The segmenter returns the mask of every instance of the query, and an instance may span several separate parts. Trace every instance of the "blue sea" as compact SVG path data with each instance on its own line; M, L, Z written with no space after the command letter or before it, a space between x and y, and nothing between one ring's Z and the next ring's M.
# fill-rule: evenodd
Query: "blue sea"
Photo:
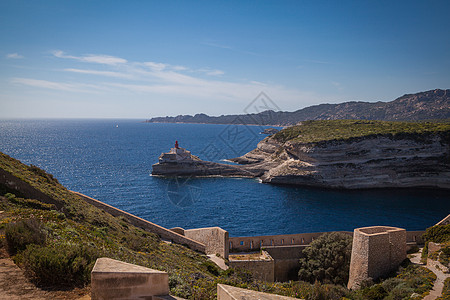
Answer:
M170 228L179 226L186 229L202 227L218 226L228 231L231 236L247 236L347 230L365 226L378 225L398 226L411 230L422 230L434 224L450 213L450 192L432 189L423 190L413 189L388 189L349 191L261 184L257 179L227 178L165 178L150 176L152 164L156 163L160 154L169 150L177 140L181 146L203 159L221 162L228 158L240 156L253 149L266 136L259 133L266 127L235 125L175 124L144 123L140 120L0 120L0 151L26 163L36 165L52 174L69 189L83 193L165 227Z

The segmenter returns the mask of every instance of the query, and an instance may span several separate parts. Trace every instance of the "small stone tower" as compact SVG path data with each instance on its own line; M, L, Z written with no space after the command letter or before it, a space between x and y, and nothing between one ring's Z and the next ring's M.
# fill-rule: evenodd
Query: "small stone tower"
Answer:
M376 279L387 275L392 271L396 270L401 263L406 257L406 230L400 228L384 226L375 226L371 227L358 228L354 230L352 251L348 287L350 289L358 289L363 281L370 279Z

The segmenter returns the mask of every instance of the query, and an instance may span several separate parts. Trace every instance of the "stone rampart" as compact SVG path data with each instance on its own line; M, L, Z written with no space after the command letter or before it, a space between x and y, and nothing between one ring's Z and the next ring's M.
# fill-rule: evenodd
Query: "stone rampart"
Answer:
M62 203L55 200L49 196L45 194L28 183L0 168L0 184L2 184L14 192L17 196L32 199L36 199L42 202L49 204L53 204L59 210L64 210L63 203Z
M160 236L162 239L169 240L175 243L184 245L188 247L193 250L200 251L198 252L206 253L206 246L202 243L187 237L181 235L175 232L153 223L121 210L112 206L77 192L72 192L79 196L88 203L114 216L122 216L126 218L131 224L135 226L154 233Z
M423 234L426 232L424 231L406 231L406 241L408 244L412 244L423 245L424 243Z
M206 254L219 254L222 258L228 259L229 249L229 236L228 232L218 227L212 227L208 228L203 228L184 230L184 234L186 237L199 242L206 245Z
M229 264L229 268L242 269L248 271L253 275L255 279L261 280L269 282L274 282L275 277L274 276L274 260L266 251L262 251L261 259L241 260L234 260L230 259Z
M450 223L450 214L436 224L437 225L449 225Z
M355 229L354 231L348 288L351 289L357 289L363 281L370 279L376 279L385 276L392 271L396 270L401 263L406 257L406 230L400 228L384 226L374 226Z
M300 268L299 260L302 256L302 250L306 248L309 245L291 245L287 246L279 246L265 247L265 251L267 251L274 260L274 280L278 282L285 282L291 280L298 280L298 272Z
M312 241L324 233L322 232L318 232L314 233L303 233L297 234L275 235L264 236L244 237L229 237L229 244L230 252L254 251L262 248L276 246L306 245L309 245ZM341 232L347 234L352 235L352 232L343 231Z

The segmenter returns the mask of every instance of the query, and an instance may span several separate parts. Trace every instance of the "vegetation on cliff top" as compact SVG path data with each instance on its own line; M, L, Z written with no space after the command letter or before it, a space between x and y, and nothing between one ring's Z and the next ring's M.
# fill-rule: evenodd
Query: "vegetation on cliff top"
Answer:
M386 121L352 120L321 120L317 121L305 121L300 124L286 128L271 136L276 140L283 143L288 141L302 143L316 143L335 140L347 140L364 137L382 135L389 136L393 138L398 138L409 137L418 139L420 135L424 136L428 134L438 134L450 140L450 122L408 122Z

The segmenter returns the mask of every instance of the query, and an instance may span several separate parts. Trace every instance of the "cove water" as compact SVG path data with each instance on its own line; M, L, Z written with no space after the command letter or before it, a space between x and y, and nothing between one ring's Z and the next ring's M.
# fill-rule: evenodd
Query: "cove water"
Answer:
M255 148L258 142L264 138L259 132L266 127L235 125L169 124L144 123L137 120L1 120L0 125L0 151L26 163L36 165L52 174L67 188L90 196L167 228L182 227L186 229L203 227L218 226L228 231L231 236L251 236L345 230L351 231L357 227L376 225L398 226L410 230L422 230L434 224L450 213L450 191L431 189L387 189L351 191L268 185L254 179L226 178L163 178L150 176L152 164L156 163L160 154L169 150L177 139L181 146L203 159L217 161L242 155Z

